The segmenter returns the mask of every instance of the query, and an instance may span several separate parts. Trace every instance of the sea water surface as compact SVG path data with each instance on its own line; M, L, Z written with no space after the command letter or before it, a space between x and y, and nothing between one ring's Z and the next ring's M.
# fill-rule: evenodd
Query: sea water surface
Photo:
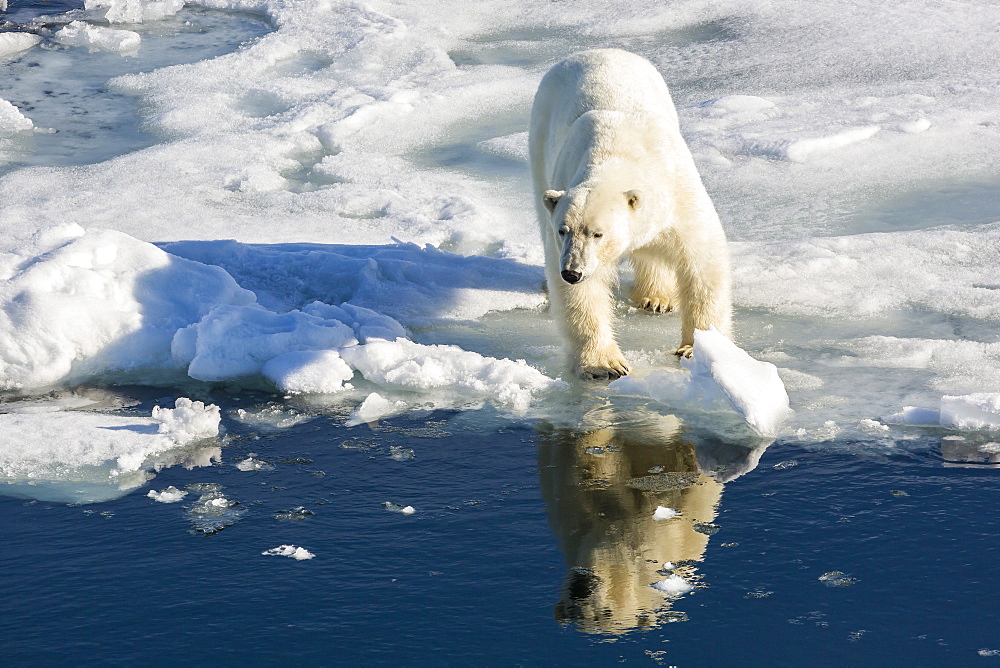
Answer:
M0 62L0 93L34 128L0 133L0 222L5 234L3 269L25 296L64 311L4 329L25 338L79 343L64 381L55 380L60 350L4 357L2 417L21 420L0 445L0 655L6 665L196 663L460 665L987 665L1000 660L996 432L990 415L947 421L948 397L1000 393L998 90L995 4L841 3L829 7L793 2L734 7L726 3L576 3L572 16L553 11L569 3L331 3L205 2L155 11L141 22L109 22L102 7L10 0L5 18L43 37L39 45ZM725 223L735 257L737 342L755 357L776 364L795 410L774 439L758 437L735 414L626 394L568 377L544 300L524 153L528 104L544 68L565 54L597 45L629 48L657 63L674 92L684 131ZM230 371L283 336L296 345L307 339L315 302L354 305L354 329L401 326L417 347L380 375L365 369L324 392L285 391L293 376ZM620 307L620 338L640 378L679 367L672 354L678 319ZM157 432L156 411L183 397L219 407L220 435L168 447L142 445ZM147 324L197 332L201 347L179 367L170 338L100 339L100 322L130 322L133 293ZM134 55L60 44L55 32L73 19L142 35ZM61 273L75 277L75 300L44 302ZM247 312L243 292L186 260L221 268L260 305ZM127 268L157 261L159 249L174 259L131 284ZM33 265L58 278L17 278ZM520 358L538 375L499 363ZM81 231L38 233L65 222ZM102 227L128 236L93 236ZM679 514L654 520L660 506Z

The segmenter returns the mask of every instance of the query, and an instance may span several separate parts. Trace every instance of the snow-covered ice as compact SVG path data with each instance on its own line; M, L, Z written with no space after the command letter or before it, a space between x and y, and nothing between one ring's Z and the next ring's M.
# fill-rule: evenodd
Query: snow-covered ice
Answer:
M912 0L895 3L706 3L699 0L577 3L572 12L552 12L549 1L290 3L279 0L197 0L198 11L253 12L266 18L271 30L223 55L170 67L149 66L101 83L150 138L109 159L46 162L39 137L65 138L77 120L70 113L40 121L27 97L40 83L28 70L74 74L103 58L120 64L137 39L141 54L156 52L156 28L191 18L182 0L87 0L85 10L51 20L63 27L0 33L0 68L16 68L23 81L0 80L0 390L20 400L84 384L253 387L304 405L339 405L344 416L374 393L413 409L498 407L509 416L546 417L576 424L589 405L566 376L542 286L541 254L525 163L528 108L539 78L552 62L583 47L622 45L652 60L672 87L683 132L727 230L733 257L736 339L748 359L707 336L680 369L669 354L677 319L622 311L620 337L637 372L600 395L627 412L638 394L657 399L699 428L730 430L718 411L736 415L763 436L788 434L833 448L848 435L869 442L893 438L874 419L917 405L900 424L929 420L952 429L989 429L995 422L991 406L968 397L1000 393L1000 283L1000 197L995 158L1000 152L998 45L986 2L934 6ZM78 436L117 419L83 406L53 412L50 423ZM232 418L265 427L271 419L250 409ZM277 412L275 427L309 418ZM79 470L66 452L65 470Z
M389 400L374 392L367 396L361 404L356 407L346 422L346 426L354 426L364 423L371 423L383 418L397 415L404 412L407 408L406 402Z
M161 491L151 490L147 493L147 497L162 503L175 503L181 501L189 493L185 490L181 490L173 486L169 486Z

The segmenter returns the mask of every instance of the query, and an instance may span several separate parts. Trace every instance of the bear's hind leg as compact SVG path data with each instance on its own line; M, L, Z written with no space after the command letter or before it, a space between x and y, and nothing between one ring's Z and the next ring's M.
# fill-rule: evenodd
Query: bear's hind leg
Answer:
M664 263L662 259L655 254L647 251L636 251L631 259L635 274L635 279L630 294L630 300L636 307L655 313L666 313L674 309L675 303L675 296L674 289L676 282L676 277L674 271Z

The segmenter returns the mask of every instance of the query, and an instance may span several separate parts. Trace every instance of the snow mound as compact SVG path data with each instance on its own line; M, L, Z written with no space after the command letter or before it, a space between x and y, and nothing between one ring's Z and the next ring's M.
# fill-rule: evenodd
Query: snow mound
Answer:
M89 10L105 9L104 18L110 23L129 23L134 24L157 20L177 14L184 7L184 0L85 0L84 7Z
M199 440L218 436L221 419L220 408L215 405L206 406L203 402L182 397L175 400L175 408L171 409L155 406L152 410L152 418L159 422L158 433L165 435L177 443L183 445Z
M54 38L57 42L69 46L87 47L89 51L107 51L127 55L133 55L137 53L140 46L141 38L139 34L128 30L122 30L91 25L80 21L73 21L55 33Z
M665 403L681 403L705 410L714 411L722 405L727 405L737 412L756 433L764 437L775 437L783 421L790 415L788 395L774 365L756 360L712 327L708 330L696 330L694 352L691 358L680 360L686 371L657 370L642 378L627 376L611 383L610 387L620 392L647 396Z
M162 503L175 503L181 501L188 493L187 491L179 489L173 486L170 486L161 491L151 490L147 493L147 497Z
M298 351L286 353L273 358L263 365L261 372L281 390L289 394L331 394L353 387L347 382L353 378L354 370L346 364L335 350L319 350L317 351Z
M175 257L149 244L112 230L84 230L75 223L38 232L28 248L0 256L0 296L0 390L31 390L57 384L70 385L100 376L106 380L141 371L177 369L171 353L171 342L178 329L199 321L219 304L242 305L253 303L255 295L239 287L224 270Z

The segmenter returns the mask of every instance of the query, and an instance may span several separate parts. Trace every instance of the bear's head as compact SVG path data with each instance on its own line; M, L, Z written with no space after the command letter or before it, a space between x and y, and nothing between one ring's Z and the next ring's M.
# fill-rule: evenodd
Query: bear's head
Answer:
M547 190L543 196L543 202L550 214L551 231L554 236L556 247L560 249L560 274L565 282L572 284L580 283L606 268L616 268L619 259L630 245L632 220L643 203L643 194L638 190L624 190L608 185L588 185L584 184L567 191Z

